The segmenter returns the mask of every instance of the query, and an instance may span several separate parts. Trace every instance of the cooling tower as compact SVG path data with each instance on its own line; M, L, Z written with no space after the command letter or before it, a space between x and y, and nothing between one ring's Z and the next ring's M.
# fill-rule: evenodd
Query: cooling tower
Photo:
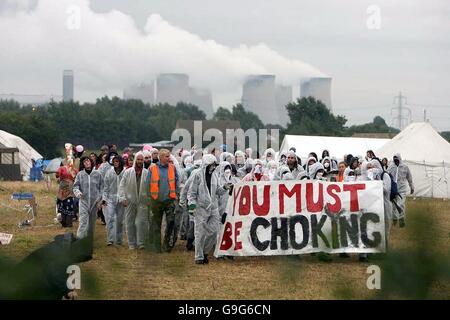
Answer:
M293 95L292 90L292 86L277 85L276 88L275 98L276 102L276 107L278 111L279 120L279 124L285 127L286 127L289 122L289 120L288 113L286 109L286 105L292 102L292 97Z
M213 110L213 104L211 92L207 89L191 88L193 87L189 88L189 98L188 102L192 104L197 106L200 110L204 111L207 119L211 119L213 116L214 111Z
M312 77L314 78L305 79L301 81L300 86L300 98L312 96L317 100L321 101L332 111L331 94L331 82L332 78L328 77Z
M135 85L131 86L124 90L123 97L125 100L134 99L140 100L144 102L145 103L154 104L155 101L154 96L154 84L153 82L149 84L142 83L138 85Z
M242 102L245 109L258 115L261 121L265 124L276 124L280 123L278 112L276 107L275 90L275 75L252 75L247 77L243 85Z
M178 102L189 102L189 79L188 75L184 74L170 73L165 74L161 74L157 77L156 92L156 103L167 103L175 106Z

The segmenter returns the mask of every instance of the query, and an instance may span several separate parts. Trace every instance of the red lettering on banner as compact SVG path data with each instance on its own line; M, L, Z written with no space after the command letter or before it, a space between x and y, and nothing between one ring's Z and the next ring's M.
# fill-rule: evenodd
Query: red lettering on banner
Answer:
M269 185L264 185L263 196L263 201L262 205L259 205L258 202L257 191L257 187L255 184L253 187L253 210L256 216L263 216L267 215L270 209L270 190L271 186Z
M243 249L242 248L242 242L237 239L240 234L240 232L242 225L242 221L239 221L235 223L235 232L234 236L235 240L235 251Z
M236 200L239 196L241 192L242 188L241 186L240 189L239 187L236 193L236 189L234 189L233 196L233 211L232 215L233 217L235 213L236 201Z
M231 248L233 243L232 238L232 226L230 222L227 222L225 226L223 235L220 247L220 250L225 250L225 251Z
M342 207L341 199L340 198L335 192L341 192L341 190L339 186L335 184L329 184L327 188L327 193L334 199L335 203L333 204L328 203L327 206L330 212L333 213L339 213Z
M306 186L306 203L308 212L313 212L311 213L320 212L323 210L323 187L322 183L318 183L319 189L319 194L317 202L314 202L314 192L313 183L307 183Z
M301 212L301 185L299 184L295 184L291 190L287 190L289 189L283 184L279 184L279 206L280 214L284 214L284 196L286 196L290 199L295 193L296 197L296 213Z
M250 213L251 199L251 194L250 187L246 185L247 186L243 186L239 203L239 215L247 215Z
M351 212L360 211L359 206L358 191L361 190L365 190L366 186L365 184L344 184L343 189L343 191L349 191L350 193L350 210Z

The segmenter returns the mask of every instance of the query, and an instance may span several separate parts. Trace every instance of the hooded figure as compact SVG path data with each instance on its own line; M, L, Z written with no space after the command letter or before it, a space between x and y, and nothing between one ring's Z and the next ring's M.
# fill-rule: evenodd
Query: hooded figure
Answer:
M278 161L280 166L285 165L286 165L287 159L287 152L285 151L281 152L280 152Z
M136 153L133 166L125 171L119 185L119 200L125 208L125 214L128 243L129 249L134 250L137 246L143 248L148 228L148 215L146 185L146 178L148 174L148 170L143 167L144 163L144 156L141 151Z
M298 162L297 156L293 150L287 152L287 158L286 165L292 173L293 179L297 180L303 178L307 175L306 174L303 168ZM281 178L281 170L280 172L281 166L280 168L275 179L276 180L280 180Z
M237 170L238 170L245 166L245 155L243 151L237 150L235 153L235 165Z
M227 184L233 184L233 185L239 182L239 179L233 175L231 165L228 161L222 161L224 162L220 163L219 170L219 184L220 186L224 186ZM219 197L219 204L218 202L220 216L222 217L223 215L226 211L226 207L229 196L229 193L225 193Z
M265 173L269 178L271 181L275 180L277 174L278 166L277 162L274 160L272 160L268 162Z
M274 160L275 160L275 150L272 148L267 148L264 153L263 160L264 167L267 167L268 162Z
M311 180L324 180L325 169L323 165L321 163L317 162L315 163L309 167L309 176Z
M237 175L239 178L243 178L253 170L254 164L255 163L254 160L249 158L250 159L246 159L244 166L239 169L238 168Z
M332 161L330 157L328 156L327 156L322 159L321 164L323 165L325 172L329 173L333 171Z
M91 159L87 157L80 158L80 160L83 165L84 169L77 174L73 187L73 193L79 200L79 226L77 232L77 238L79 239L88 238L90 242L90 251L93 252L93 240L95 224L98 209L100 208L102 197L104 184L103 183L103 179L100 173L93 169L94 165Z
M409 184L410 193L413 194L414 192L414 186L411 173L409 167L403 163L400 153L397 153L393 156L393 160L390 164L387 171L393 179L397 184L398 196L394 199L393 208L393 217L394 225L398 219L401 228L405 225L406 207L406 196L408 192L408 186Z
M379 180L383 181L383 188L384 208L384 212L386 228L386 241L388 241L388 237L392 220L392 204L390 200L391 188L391 179L388 173L384 171L381 162L377 159L370 160L371 168L367 170L369 171L368 176L373 180Z
M189 212L194 215L195 227L195 263L202 264L208 263L208 254L212 249L216 242L219 229L220 217L218 207L218 198L228 191L220 185L219 187L218 175L215 170L217 165L215 156L210 154L203 155L203 161L201 169L197 170L192 173L192 183L187 194Z
M181 188L179 202L179 206L183 208L182 220L180 230L180 236L181 240L187 240L186 247L188 251L193 250L194 246L194 217L188 213L187 206L187 195L190 188L194 179L194 175L193 173L197 170L201 170L200 166L196 165L191 167L191 170L189 171L189 175L186 175L187 179L183 187Z
M352 182L356 181L356 176L354 170L349 167L347 167L344 171L344 182Z
M123 234L124 208L122 204L119 200L119 189L120 183L125 172L123 157L118 156L113 159L113 168L107 172L104 181L103 201L106 203L105 214L107 238L107 245L111 245L113 244L122 245L123 239Z
M250 173L249 173L241 180L244 181L267 181L271 180L269 178L264 172L263 162L261 160L257 159L254 161L254 165Z
M310 172L310 166L316 163L317 161L317 159L315 157L311 156L309 156L304 166L304 168L306 172L306 174L310 177L311 177Z

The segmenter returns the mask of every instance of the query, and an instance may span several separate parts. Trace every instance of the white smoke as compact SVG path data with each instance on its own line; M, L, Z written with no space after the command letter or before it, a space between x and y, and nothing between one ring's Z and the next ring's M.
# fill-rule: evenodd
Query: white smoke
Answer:
M293 60L284 57L264 44L252 46L242 45L236 48L227 47L212 40L205 40L194 34L170 24L157 14L150 15L143 31L137 27L132 17L116 10L105 13L96 13L91 10L88 0L38 0L21 0L13 10L1 10L0 15L0 32L2 39L0 46L0 85L1 91L30 94L35 93L58 94L62 91L61 76L63 69L73 69L75 73L75 99L82 101L92 101L105 94L121 96L124 88L131 84L151 81L159 73L189 73L191 85L208 88L212 91L215 105L231 106L240 99L239 91L246 74L275 74L279 83L298 85L300 77L323 76L319 70L299 60ZM35 6L33 10L29 10L31 2Z

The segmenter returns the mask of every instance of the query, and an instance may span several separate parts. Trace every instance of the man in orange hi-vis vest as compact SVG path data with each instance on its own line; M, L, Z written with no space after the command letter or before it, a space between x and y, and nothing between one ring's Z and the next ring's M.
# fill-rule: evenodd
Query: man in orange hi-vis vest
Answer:
M169 150L165 149L161 149L159 153L159 162L151 165L148 170L147 185L147 194L150 199L150 235L149 239L152 246L156 252L160 252L164 251L168 252L172 249L168 242L175 226L175 202L177 198L179 183L179 178L175 166L169 162L170 154ZM164 213L166 216L166 226L164 234L164 242L161 247L161 226L162 220Z

